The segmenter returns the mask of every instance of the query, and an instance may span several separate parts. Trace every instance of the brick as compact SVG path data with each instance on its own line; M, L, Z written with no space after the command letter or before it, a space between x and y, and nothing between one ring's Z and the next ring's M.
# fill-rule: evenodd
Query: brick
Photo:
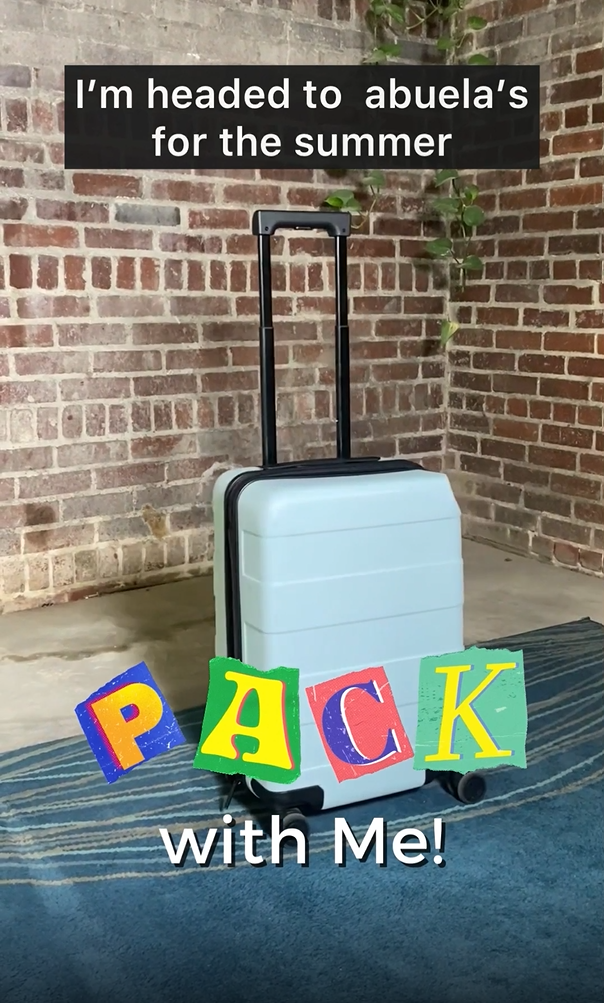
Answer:
M83 317L88 315L90 311L90 302L86 297L32 295L17 300L17 312L19 317L23 319L78 317Z
M86 467L115 462L122 462L128 458L128 448L126 442L120 441L90 442L57 446L57 463L59 467Z
M592 353L594 350L594 335L574 331L573 333L557 332L546 332L544 336L544 348L547 353L571 352L574 353Z
M77 247L79 243L79 234L75 228L63 226L41 226L26 224L4 224L4 239L7 247L37 247L46 248L51 247L64 248Z
M576 470L577 458L575 451L536 446L529 446L528 458L529 462L542 467L550 468L554 470Z
M570 499L560 497L543 492L533 492L527 489L523 495L524 506L528 509L538 512L544 512L564 518L571 518L572 504Z
M602 330L604 327L604 310L594 310L590 311L577 311L576 316L576 323L578 328L593 328L597 330Z
M119 223L150 226L180 226L180 208L172 206L160 206L130 203L117 205L115 212L115 221Z
M161 356L159 352L143 351L137 351L117 352L96 352L93 357L93 372L114 372L121 373L138 372L150 370L159 370L162 366Z
M205 349L191 349L167 351L166 356L166 368L171 371L178 370L190 370L197 372L208 369L225 369L228 365L228 351L224 348L209 348Z
M14 360L15 370L18 375L45 375L50 376L55 374L72 373L85 373L89 364L88 354L84 352L68 352L30 351L26 353L16 355Z
M599 253L599 241L597 235L585 234L578 235L570 235L550 237L548 241L548 252L553 255L562 254L594 255Z
M518 323L519 313L518 309L497 306L484 308L478 307L476 313L477 322L480 324L497 326L502 325L512 325Z
M583 549L580 549L578 555L579 564L581 568L589 572L593 572L597 574L601 575L604 567L604 555L600 552L591 551Z
M5 101L5 123L6 131L24 133L28 131L28 105L26 100L21 98L12 99L8 97Z
M590 531L588 527L583 526L568 522L564 523L552 518L544 516L541 521L541 529L544 534L555 539L554 552L557 555L560 549L560 540L564 541L565 546L567 540L573 543L581 545L588 545L590 541Z
M604 227L604 208L591 209L578 212L576 223L577 229L583 230L588 229L596 229L601 231Z
M555 85L551 88L550 95L550 102L553 104L563 104L581 102L587 102L602 95L602 74L590 77L566 81Z
M84 258L78 258L72 255L65 255L63 262L63 274L65 285L65 289L74 290L81 290L85 289L85 280L84 276L85 262Z
M576 53L575 62L576 72L581 75L598 71L604 69L604 50L600 47L598 48Z
M95 480L97 489L101 490L135 486L154 483L163 482L165 475L165 465L161 463L154 463L121 464L117 466L106 468L101 468L95 471Z
M543 297L545 302L549 304L591 304L593 293L591 286L575 286L558 284L551 286L545 286L543 289Z
M180 180L161 180L152 182L151 189L151 198L160 200L165 199L175 202L208 204L213 202L215 190L213 185L205 182L195 182Z
M228 316L230 312L230 301L224 297L210 296L182 296L180 297L172 297L169 302L170 313L174 316L184 316L188 317L197 316Z
M578 501L574 503L574 516L577 520L588 523L592 525L604 526L604 504L583 503Z
M104 436L107 432L106 411L106 407L105 403L99 403L95 404L86 404L84 411L85 415L85 425L86 435L92 437Z
M134 393L136 397L164 396L168 395L172 396L193 394L197 394L197 376L190 374L150 377L134 377L133 382Z
M109 210L107 205L99 203L50 200L36 200L36 214L38 218L43 220L92 223L106 223L109 219Z
M9 255L9 282L12 287L18 289L26 289L31 288L33 283L32 270L32 262L30 256L20 255Z
M130 290L134 290L136 285L136 259L131 257L120 257L117 261L116 285L118 289ZM107 259L110 263L112 259Z
M130 397L131 383L130 378L120 378L86 377L77 380L73 379L62 379L59 385L60 394L62 401L95 400L105 401L103 400Z
M14 66L4 66L0 67L0 86L11 88L29 88L31 85L31 71L28 67L16 65Z
M134 344L149 344L172 345L183 343L194 343L198 341L199 333L196 325L189 323L158 322L158 323L132 324L132 339Z
M560 212L555 213L550 211L541 213L527 214L524 215L522 224L523 230L532 231L548 232L562 230L571 230L573 227L573 215L569 212L564 213Z
M524 188L517 191L502 192L499 201L500 208L503 210L512 210L530 208L545 207L547 200L547 188Z
M128 339L128 327L118 324L89 322L81 324L58 324L57 328L59 345L71 346L120 345Z
M41 403L55 401L57 394L56 386L49 382L33 381L22 381L0 382L0 406L8 407L21 404Z
M49 447L35 447L20 449L0 450L0 470L4 473L19 473L21 472L48 468L52 463L52 453Z
M21 220L24 216L27 210L27 200L20 198L9 198L5 199L0 199L0 220Z
M538 440L539 436L539 427L538 423L523 422L500 419L496 419L493 424L493 434L498 437L529 442L534 442Z
M171 458L177 455L196 453L197 444L195 435L188 435L183 434L174 436L156 436L133 439L131 447L131 454L133 459Z
M601 496L601 483L588 478L576 476L568 476L554 472L552 476L552 480L551 484L552 490L561 494L593 500L598 500Z
M144 258L139 261L140 277L140 284L142 289L149 291L156 291L159 287L159 262L151 258Z
M594 434L592 429L572 428L560 425L544 425L541 430L541 439L543 443L551 443L557 445L572 447L576 449L592 449Z
M553 547L555 559L560 563L569 567L576 567L578 559L578 553L577 548L563 542L556 542Z
M202 229L222 229L227 230L232 229L244 231L248 231L250 226L250 217L248 211L240 209L205 209L203 210L190 210L188 220L188 226L189 230Z
M114 175L98 173L91 174L87 173L73 173L73 189L75 194L82 195L117 197L139 197L142 193L142 180L136 177L124 175Z
M585 157L580 160L580 173L581 177L595 177L599 178L604 177L604 157L592 156L594 157Z
M553 206L562 206L591 205L595 203L600 203L602 199L602 183L587 183L580 185L574 185L562 186L551 190L550 197L550 204Z
M0 188L4 187L9 188L20 188L24 187L25 182L23 169L21 168L0 167Z
M537 303L539 300L539 287L535 285L523 284L506 285L502 283L497 283L495 294L497 301L503 302L524 303Z
M90 471L72 471L60 473L19 477L18 496L22 499L46 499L59 497L63 495L72 496L77 493L86 491L91 488L92 478Z
M91 545L94 541L94 526L83 525L24 532L23 537L23 549L26 554L53 551L85 545Z
M463 471L484 476L491 477L498 480L501 472L501 465L497 460L482 456L475 456L462 454L460 457L460 466Z
M109 229L96 229L86 228L84 232L86 246L92 248L127 249L138 249L149 250L152 246L152 232L143 230L122 230L113 228Z
M50 290L56 289L58 285L59 269L59 261L58 257L43 255L38 256L38 265L36 279L36 284L39 289Z
M542 378L540 382L540 391L542 396L554 398L560 398L570 400L588 400L589 388L585 382L579 380Z
M593 356L584 357L570 358L568 362L568 373L572 376L584 376L595 379L604 377L604 357L597 358Z
M162 297L149 295L123 296L104 296L98 303L98 310L99 316L109 318L114 317L133 318L162 316L164 312L164 302Z
M96 289L110 289L112 282L112 258L93 258L91 261L91 274L92 286Z
M564 112L564 127L567 129L573 129L586 126L589 120L589 108L584 105L567 108Z
M523 321L526 326L533 327L568 327L569 316L568 312L548 310L535 310L531 308L525 308L523 314Z
M590 130L583 130L577 133L562 134L554 137L552 145L554 155L589 152L602 150L603 141L603 133L602 129L594 129Z
M218 254L223 251L222 238L214 236L194 236L188 233L159 233L159 246L162 251L191 255L198 254ZM228 253L242 253L236 242L235 247L227 248ZM240 238L244 243L249 238L245 235ZM255 241L250 237L250 249ZM251 249L248 253L254 253Z

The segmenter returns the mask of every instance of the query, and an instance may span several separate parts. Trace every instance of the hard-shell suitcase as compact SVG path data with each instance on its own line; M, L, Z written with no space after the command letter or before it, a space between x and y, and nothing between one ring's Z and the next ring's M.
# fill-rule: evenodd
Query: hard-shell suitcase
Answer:
M375 798L423 786L427 774L413 769L413 759L394 755L379 768L363 769L370 753L348 756L347 780L334 773L305 691L351 672L383 666L406 735L413 748L417 724L419 666L422 657L463 650L463 577L460 512L447 477L403 459L351 459L347 251L351 217L347 213L257 211L253 218L253 232L258 238L259 264L262 467L227 471L217 479L213 499L215 535L214 590L216 613L216 655L234 657L262 671L284 666L300 669L301 776L292 785L246 780L249 789L269 807L287 818ZM324 230L333 238L335 254L337 458L284 464L277 463L276 405L271 280L271 237L278 229Z

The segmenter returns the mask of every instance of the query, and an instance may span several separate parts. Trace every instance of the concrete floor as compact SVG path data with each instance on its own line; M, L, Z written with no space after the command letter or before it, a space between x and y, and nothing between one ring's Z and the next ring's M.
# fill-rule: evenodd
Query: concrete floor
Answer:
M112 677L145 660L173 711L204 703L208 662L214 653L212 581L209 577L62 605L0 616L0 751L7 751L38 743L82 734L73 708ZM465 574L465 639L467 644L586 617L602 622L604 618L604 583L598 579L515 556L468 541L464 546Z

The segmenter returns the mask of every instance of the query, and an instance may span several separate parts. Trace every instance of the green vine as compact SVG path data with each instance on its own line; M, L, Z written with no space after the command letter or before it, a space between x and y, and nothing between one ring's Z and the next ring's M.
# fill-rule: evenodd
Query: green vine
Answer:
M435 29L438 35L436 46L447 64L460 63L465 46L475 33L488 26L484 18L466 14L465 9L468 0L397 0L391 4L379 0L369 0L366 21L373 40L373 48L363 61L370 64L383 64L402 55L401 36L412 36ZM452 286L464 290L469 272L482 272L484 264L474 250L475 230L484 222L485 214L477 203L480 193L477 185L466 183L456 170L441 170L435 174L433 185L446 193L432 200L431 209L443 224L446 235L430 241L424 246L427 255L448 265ZM360 182L360 192L347 188L338 189L328 196L325 203L334 208L349 211L357 221L352 226L360 230L372 213L386 184L383 172L372 169ZM443 348L459 329L459 324L449 317L441 321L440 341ZM492 65L493 60L476 52L467 59L467 65Z

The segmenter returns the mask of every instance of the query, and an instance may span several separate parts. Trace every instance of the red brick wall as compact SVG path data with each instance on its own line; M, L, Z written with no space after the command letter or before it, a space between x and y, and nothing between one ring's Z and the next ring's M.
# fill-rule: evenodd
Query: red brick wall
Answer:
M229 466L256 463L259 457L255 240L250 235L251 209L263 206L318 207L335 182L303 170L291 175L276 171L111 174L63 171L59 82L54 73L17 66L1 69L0 214L3 231L0 291L0 602L5 610L74 598L123 585L161 581L205 570L211 558L211 485L217 472ZM398 178L395 194L386 197L368 235L355 237L350 245L354 434L357 453L412 454L438 468L444 451L443 358L430 352L443 308L442 294L430 294L425 275L413 270L408 257L420 247L421 175ZM333 331L327 241L297 236L276 243L275 282L282 457L325 455L333 450L331 383Z
M483 281L473 281L461 316L469 323L450 355L448 444L455 483L464 507L466 534L572 567L601 573L604 548L604 304L603 263L604 100L602 96L604 7L601 0L505 0L475 6L494 23L487 41L495 47L498 63L540 63L542 78L542 169L483 174L478 178L490 216L481 249L488 263Z

